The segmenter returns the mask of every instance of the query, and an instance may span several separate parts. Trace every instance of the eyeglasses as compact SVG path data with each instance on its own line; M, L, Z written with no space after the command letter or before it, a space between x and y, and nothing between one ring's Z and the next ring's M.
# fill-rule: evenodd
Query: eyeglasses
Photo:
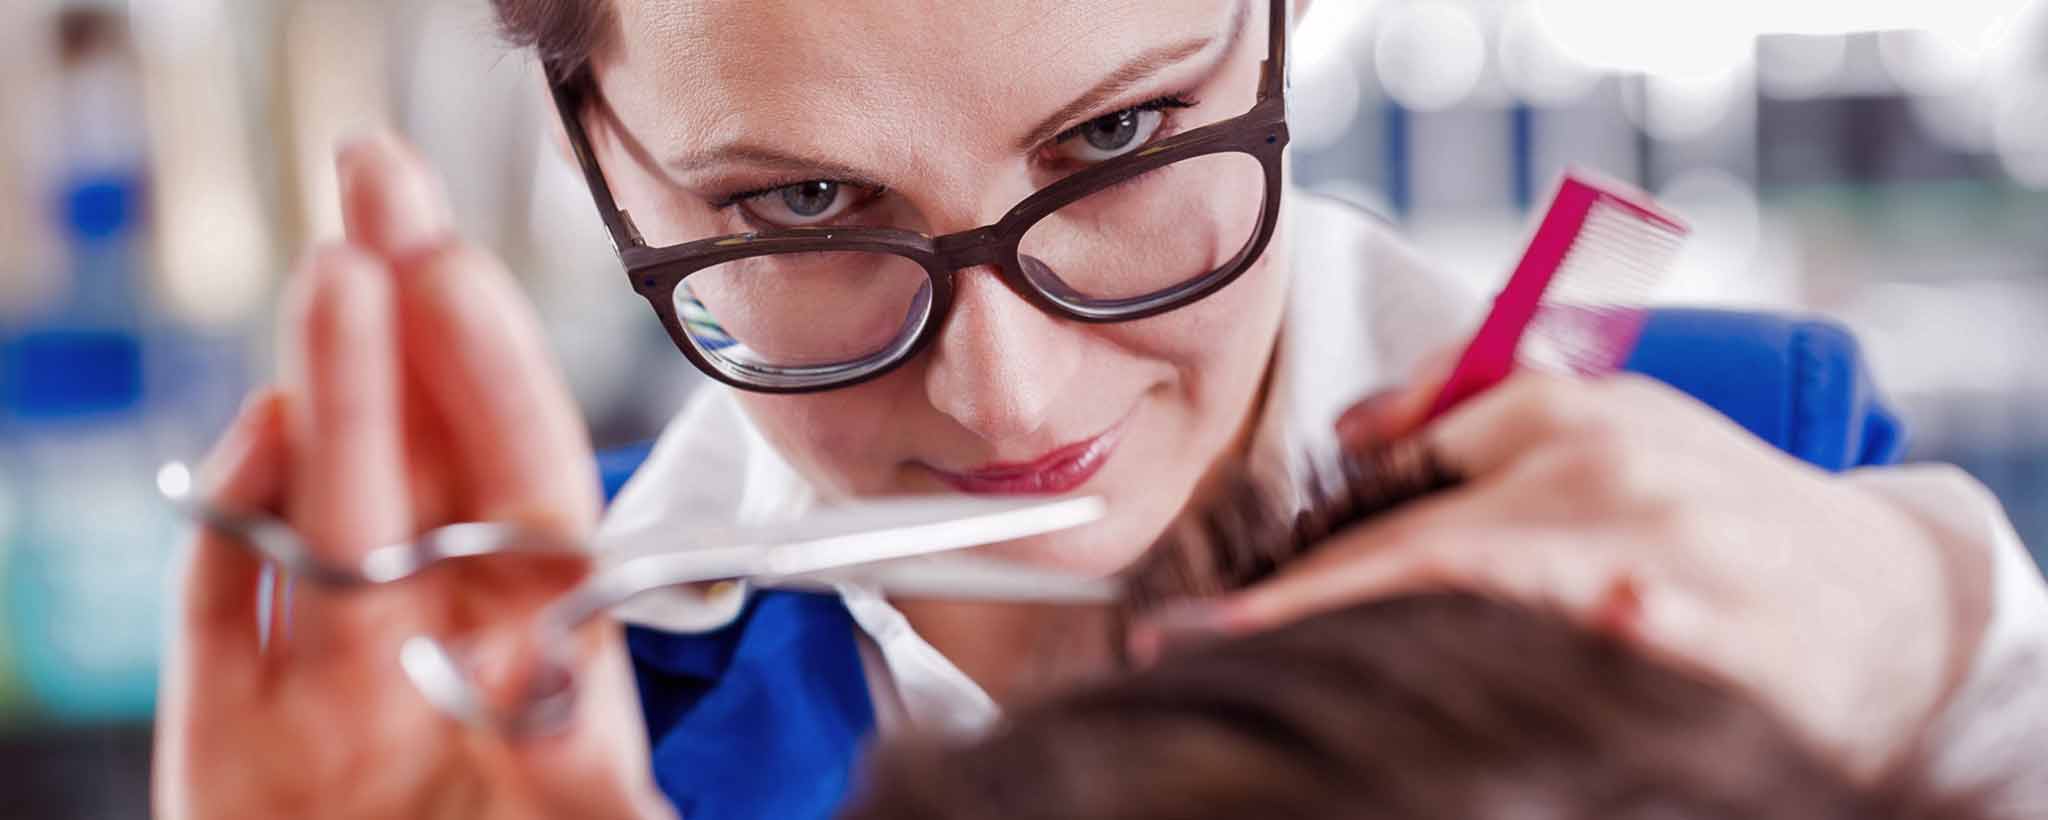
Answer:
M594 84L548 65L555 102L604 224L634 289L649 301L679 350L710 377L740 389L771 393L812 392L846 387L879 377L914 357L938 336L952 309L958 270L993 266L1008 289L1050 315L1093 324L1137 320L1187 306L1229 285L1261 257L1277 223L1283 180L1282 155L1289 138L1285 115L1287 0L1269 0L1267 52L1248 111L1137 146L1129 144L1159 125L1149 109L1135 108L1095 120L1062 138L1105 152L1133 149L1064 176L1027 197L994 224L936 237L888 225L796 227L720 235L663 246L651 246L617 202L598 164L580 114L595 93ZM786 187L768 195L796 213L819 205L805 195L834 193L832 183Z

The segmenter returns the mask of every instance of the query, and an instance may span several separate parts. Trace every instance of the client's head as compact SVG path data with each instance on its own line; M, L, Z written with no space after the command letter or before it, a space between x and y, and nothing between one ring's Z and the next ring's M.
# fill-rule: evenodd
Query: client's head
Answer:
M912 739L886 746L875 757L851 818L1459 818L1463 820L1719 820L1960 818L1954 806L1937 813L1910 808L1895 790L1860 786L1811 751L1764 707L1707 677L1652 659L1617 640L1551 615L1474 596L1444 593L1380 601L1308 620L1284 629L1169 656L1155 666L1018 710L988 736L976 740Z

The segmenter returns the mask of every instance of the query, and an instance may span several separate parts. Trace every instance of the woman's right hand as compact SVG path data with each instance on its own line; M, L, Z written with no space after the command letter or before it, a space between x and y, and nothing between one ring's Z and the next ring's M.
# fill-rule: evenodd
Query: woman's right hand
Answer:
M557 562L442 567L396 585L343 591L296 583L263 644L257 622L260 564L241 547L202 531L190 553L160 697L154 798L164 817L672 817L651 779L645 739L619 631L608 623L579 634L578 699L564 731L517 739L463 726L431 707L400 671L399 644L412 635L475 634L475 661L503 686L532 651L522 627L534 610L577 580ZM441 188L418 157L393 137L352 144L338 159L348 240L308 254L291 286L284 319L282 386L255 394L202 470L202 488L218 503L279 513L325 558L352 565L368 551L446 524L474 520L509 522L580 540L592 530L600 505L594 462L578 413L550 356L533 313L500 263L454 236Z

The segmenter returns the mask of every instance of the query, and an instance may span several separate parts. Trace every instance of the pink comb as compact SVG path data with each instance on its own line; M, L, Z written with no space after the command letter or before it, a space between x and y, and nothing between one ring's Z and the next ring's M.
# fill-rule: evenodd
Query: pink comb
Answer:
M1633 349L1647 314L1644 301L1669 270L1688 228L1642 194L1619 184L1576 171L1566 173L1526 252L1427 414L1432 419L1505 379L1519 365L1587 376L1618 371Z

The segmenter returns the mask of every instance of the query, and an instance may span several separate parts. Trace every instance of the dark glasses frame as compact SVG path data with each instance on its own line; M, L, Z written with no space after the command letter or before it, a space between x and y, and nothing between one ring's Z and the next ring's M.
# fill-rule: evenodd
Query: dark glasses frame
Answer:
M956 270L993 265L1009 290L1049 314L1090 323L1121 322L1145 318L1184 307L1225 287L1251 267L1269 244L1278 218L1284 179L1282 156L1289 139L1285 109L1288 0L1269 0L1268 54L1262 63L1257 102L1247 113L1170 137L1127 156L1109 160L1068 176L1027 197L994 224L937 237L889 228L801 227L716 237L663 247L649 246L615 198L596 159L580 115L595 92L587 72L569 72L552 63L545 66L555 103L600 215L634 289L650 302L677 347L702 371L724 384L759 393L806 393L847 387L880 377L915 357L940 333L952 311ZM674 291L689 275L728 262L763 255L834 251L890 254L918 263L930 279L929 304L918 327L887 348L854 363L809 368L757 367L724 360L701 351L678 312ZM1232 152L1252 155L1264 171L1264 207L1251 238L1230 261L1209 274L1158 292L1125 299L1094 300L1073 292L1041 264L1019 253L1024 236L1039 220L1065 206L1124 180L1191 158Z

